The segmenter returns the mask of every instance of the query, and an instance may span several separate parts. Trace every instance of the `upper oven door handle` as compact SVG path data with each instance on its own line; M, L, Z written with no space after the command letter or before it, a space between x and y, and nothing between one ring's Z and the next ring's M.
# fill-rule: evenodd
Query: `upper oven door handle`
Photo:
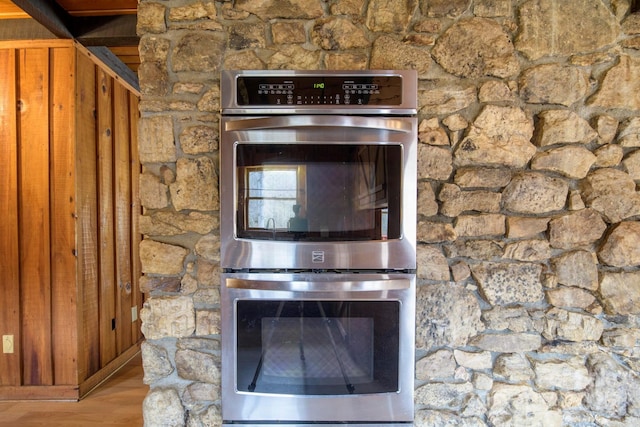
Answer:
M226 288L253 290L270 291L282 291L327 292L356 292L389 291L407 289L411 286L409 278L386 279L342 280L307 280L300 278L289 278L278 279L226 278Z
M396 118L365 117L361 116L323 115L288 115L286 116L281 116L254 118L245 118L234 120L230 119L225 122L225 131L234 131L309 127L338 127L372 129L376 129L406 133L413 132L411 121L403 120Z

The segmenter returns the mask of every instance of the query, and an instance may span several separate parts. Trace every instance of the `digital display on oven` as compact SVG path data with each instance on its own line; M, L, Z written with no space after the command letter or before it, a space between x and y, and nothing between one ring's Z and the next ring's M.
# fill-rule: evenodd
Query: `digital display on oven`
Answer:
M259 76L239 76L237 83L237 104L243 106L316 106L320 105L361 106L397 106L402 104L402 78L398 76L275 76L271 77Z

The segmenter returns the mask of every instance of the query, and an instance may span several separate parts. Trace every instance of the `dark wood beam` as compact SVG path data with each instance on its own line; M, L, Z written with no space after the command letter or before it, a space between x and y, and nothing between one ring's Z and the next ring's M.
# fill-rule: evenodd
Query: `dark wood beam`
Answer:
M12 0L14 3L58 38L69 39L74 38L70 28L71 16L54 1L40 0Z
M136 33L137 15L120 15L118 16L106 16L84 17L74 18L72 31L76 39L82 44L86 46L105 46L109 47L124 46L137 46L139 43L139 37Z
M14 0L14 3L30 16L47 31L57 38L68 39L76 39L85 46L105 46L109 47L124 46L134 46L139 44L139 38L136 33L137 16L133 14L109 16L75 17L70 15L54 1L48 0ZM28 19L22 19L12 23L8 20L4 21L0 30L0 39L24 39L28 31L33 31L30 38L49 38L44 31Z

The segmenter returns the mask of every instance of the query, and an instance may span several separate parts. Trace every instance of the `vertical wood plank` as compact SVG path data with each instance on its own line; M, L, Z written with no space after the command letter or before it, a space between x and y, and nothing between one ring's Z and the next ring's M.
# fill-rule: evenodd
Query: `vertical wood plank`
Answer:
M78 282L80 287L79 302L82 312L82 326L79 347L79 380L84 380L100 369L99 305L98 253L99 248L98 239L97 172L96 167L97 150L96 137L96 97L95 90L96 82L94 65L85 55L76 52L76 144L77 198Z
M0 358L0 385L18 386L21 382L20 356L21 351L20 340L20 298L18 236L18 151L16 105L16 51L12 49L0 49L0 56L0 92L0 172L0 213L2 217L0 224L0 253L2 257L0 264L0 275L2 282L0 289L0 299L3 305L0 315L0 335L14 335L14 353L4 354Z
M100 295L100 330L101 366L106 364L117 356L116 340L117 336L115 326L116 320L116 295L114 221L114 173L113 169L114 155L113 136L114 132L112 111L113 107L113 78L97 67L97 113L98 147L98 186L100 261Z
M19 184L20 188L19 211L20 278L22 317L22 347L24 360L23 381L25 385L51 385L53 381L51 335L51 296L49 172L49 49L45 48L20 49L18 69L18 96L20 105L19 120L20 147L19 154Z
M115 205L116 267L117 284L116 293L117 339L118 355L134 344L131 332L132 315L131 310L132 303L131 236L131 206L132 202L131 193L131 176L129 96L126 89L117 82L114 86L114 118L115 196Z
M74 49L70 48L51 48L51 122L50 131L52 144L51 179L51 207L52 305L52 333L55 338L53 342L54 385L69 385L78 384L77 369L79 307L77 299L75 222L76 212L75 177L74 92L75 66Z
M135 94L129 92L129 115L131 162L132 210L131 215L131 231L132 273L132 306L136 306L137 320L131 322L131 332L133 341L137 342L143 338L141 330L141 323L139 315L143 301L143 295L140 290L139 284L139 280L142 274L139 253L140 242L142 237L140 233L139 224L139 217L142 213L140 201L139 181L141 172L141 167L138 146L139 101Z

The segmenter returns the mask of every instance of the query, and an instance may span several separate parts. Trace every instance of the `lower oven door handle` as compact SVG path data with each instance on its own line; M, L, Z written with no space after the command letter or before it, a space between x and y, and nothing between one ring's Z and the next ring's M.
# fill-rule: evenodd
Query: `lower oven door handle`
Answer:
M255 118L232 120L225 122L225 131L251 130L287 128L312 127L348 127L353 128L376 129L406 133L412 132L412 125L411 121L391 118L385 118L354 116L314 115L293 115L289 116L283 116Z
M407 289L411 287L411 281L407 278L372 280L336 281L300 280L261 280L245 279L227 278L226 283L226 288L253 290L285 291L324 292L358 292L387 291Z

